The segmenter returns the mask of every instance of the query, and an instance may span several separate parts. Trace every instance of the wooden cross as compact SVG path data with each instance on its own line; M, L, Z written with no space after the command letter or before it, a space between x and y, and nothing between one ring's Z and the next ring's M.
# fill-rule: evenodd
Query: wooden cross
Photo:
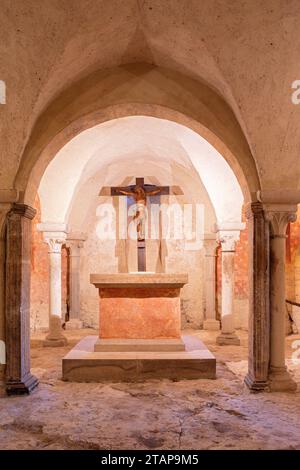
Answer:
M135 184L125 187L112 187L110 188L111 192L110 196L123 196L125 195L121 193L122 190L129 191L133 190L137 185L141 185L144 189L146 193L158 189L160 190L159 195L166 195L175 194L173 195L183 194L180 189L180 188L176 186L172 187L168 186L162 186L147 184L144 183L144 178L142 177L138 177ZM101 191L100 195L103 192Z
M136 178L136 184L125 187L118 187L102 188L99 195L124 196L131 196L136 199L137 205L139 202L146 207L146 198L152 195L178 195L183 194L180 188L176 186L171 187L169 186L162 186L147 184L144 183L144 178ZM138 237L137 244L137 248L138 270L140 272L146 271L146 248L145 239ZM135 217L139 214L137 213Z

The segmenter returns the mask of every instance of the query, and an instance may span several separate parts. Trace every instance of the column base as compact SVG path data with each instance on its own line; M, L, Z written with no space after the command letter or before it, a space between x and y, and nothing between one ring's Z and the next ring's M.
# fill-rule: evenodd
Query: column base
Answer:
M296 391L297 387L296 382L292 378L286 367L278 367L280 368L271 367L269 374L269 383L270 391L278 392L291 391Z
M248 388L251 392L258 392L269 391L269 384L267 380L257 380L254 378L248 373L245 377L244 382Z
M7 381L6 384L6 391L9 396L29 394L38 384L39 383L37 378L33 375L29 373L24 380L20 381Z
M65 325L66 330L75 329L82 329L83 327L83 322L81 320L77 319L70 319Z
M60 316L52 315L49 320L49 332L44 341L43 342L43 346L46 347L61 347L67 345L68 343L67 339L63 336L62 331L61 319Z
M63 335L61 338L54 338L54 339L46 337L46 338L42 343L44 348L45 347L62 347L67 345L68 344L67 337L66 339Z
M236 334L234 333L221 333L216 339L216 343L219 345L240 345L240 340Z
M206 330L216 331L220 330L220 321L213 319L208 319L204 321L203 325L203 329Z

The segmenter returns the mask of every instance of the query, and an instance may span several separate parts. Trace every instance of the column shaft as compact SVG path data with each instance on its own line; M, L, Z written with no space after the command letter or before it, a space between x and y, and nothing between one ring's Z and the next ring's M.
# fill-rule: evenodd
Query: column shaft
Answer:
M222 311L222 333L231 335L235 332L234 323L233 311L234 289L234 252L222 251Z
M220 322L216 318L216 252L216 242L214 238L210 240L204 240L205 250L205 320L203 326L205 330L220 330Z
M286 310L285 299L285 273L286 251L286 230L288 222L296 220L296 211L286 210L274 207L268 210L268 217L270 221L271 234L270 245L270 315L271 328L270 349L270 361L269 382L271 391L291 391L296 389L297 385L292 379L285 365L285 314Z
M283 238L276 237L271 239L271 250L270 254L271 258L271 288L270 292L271 308L271 336L270 367L280 367L285 368L285 314L284 316L285 308L285 237Z
M22 204L13 204L12 208L7 217L6 284L6 348L7 354L6 377L6 385L7 393L11 395L28 393L38 384L38 380L30 372L30 278L31 270L30 259L31 237L31 220L35 215L36 211L29 206Z
M270 351L270 319L269 296L269 223L266 219L262 204L260 202L249 204L246 213L248 221L249 257L249 318L248 341L248 372L245 378L245 382L249 389L253 391L262 391L268 388L268 374Z
M77 329L83 327L83 323L80 319L80 258L81 250L83 246L83 241L85 240L85 236L82 234L76 238L68 238L67 245L69 249L70 263L70 305L69 320L66 324L66 329Z
M62 284L61 271L61 248L65 240L62 238L53 238L45 237L45 241L48 243L49 249L49 260L50 264L49 271L49 332L42 344L46 347L50 346L57 347L66 345L67 341L62 332L62 289L61 282Z
M71 250L70 259L70 320L79 320L80 314L80 255L76 254L74 255Z
M237 239L237 234L224 234L220 233L220 238L222 249L222 299L221 306L222 310L221 315L221 333L217 338L217 344L222 345L239 345L240 341L235 332L234 321L234 264L235 242Z
M58 316L61 320L61 313L62 309L61 305L62 293L62 288L61 265L61 251L57 252L49 252L50 268L50 298L49 296L50 304L50 316Z
M6 352L5 349L5 257L6 249L5 245L6 239L6 221L7 215L11 207L11 204L5 203L0 203L0 387L4 385L5 375Z

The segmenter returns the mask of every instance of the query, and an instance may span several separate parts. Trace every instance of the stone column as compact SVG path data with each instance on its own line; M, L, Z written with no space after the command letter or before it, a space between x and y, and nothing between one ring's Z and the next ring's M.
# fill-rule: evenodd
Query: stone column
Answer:
M215 235L206 235L204 240L205 256L205 320L202 327L206 330L220 330L220 322L216 318L216 252L217 244Z
M248 220L249 278L249 318L248 341L248 372L245 378L245 382L249 389L253 391L261 391L268 388L268 374L270 350L270 333L269 286L269 223L266 219L262 204L259 202L249 204L246 211L246 215Z
M222 345L239 345L240 341L235 332L234 319L234 266L235 244L239 237L239 231L227 230L218 230L218 237L221 244L222 266L222 289L221 312L221 333L217 338L217 344Z
M61 250L62 246L65 242L65 233L45 233L44 235L45 242L48 244L49 250L50 271L49 282L50 291L49 292L49 332L43 343L44 346L63 346L67 344L67 340L62 332L62 289L61 266Z
M5 203L0 202L0 389L5 386L5 365L6 361L5 346L5 255L6 247L5 249L6 235L6 221L7 215L11 207L11 204Z
M7 219L6 264L6 350L7 354L6 377L6 387L8 395L29 393L38 383L37 378L30 373L30 279L31 267L30 263L31 245L31 221L35 215L36 211L31 207L27 205L14 203L9 213Z
M297 388L296 384L292 379L285 365L285 313L286 309L285 298L285 272L286 250L286 232L287 224L296 220L297 206L275 205L266 205L267 216L270 223L270 230L271 234L270 241L270 321L271 325L270 332L270 358L269 381L271 391L291 391Z
M67 247L69 248L70 264L70 305L69 320L66 324L66 329L78 329L83 327L83 323L80 319L80 255L83 243L86 238L83 234L79 235L72 235L68 236L67 243Z

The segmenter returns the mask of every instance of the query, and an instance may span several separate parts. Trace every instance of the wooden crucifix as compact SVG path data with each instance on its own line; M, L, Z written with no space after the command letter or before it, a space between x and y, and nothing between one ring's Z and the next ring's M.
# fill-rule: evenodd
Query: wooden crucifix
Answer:
M160 186L148 184L145 184L143 177L136 178L136 184L125 187L110 187L110 196L130 196L135 200L136 206L136 212L133 218L136 222L137 226L137 248L138 270L140 272L146 271L146 244L145 240L146 224L146 213L147 197L158 195L183 194L179 187ZM102 188L100 195L107 195L106 188Z

